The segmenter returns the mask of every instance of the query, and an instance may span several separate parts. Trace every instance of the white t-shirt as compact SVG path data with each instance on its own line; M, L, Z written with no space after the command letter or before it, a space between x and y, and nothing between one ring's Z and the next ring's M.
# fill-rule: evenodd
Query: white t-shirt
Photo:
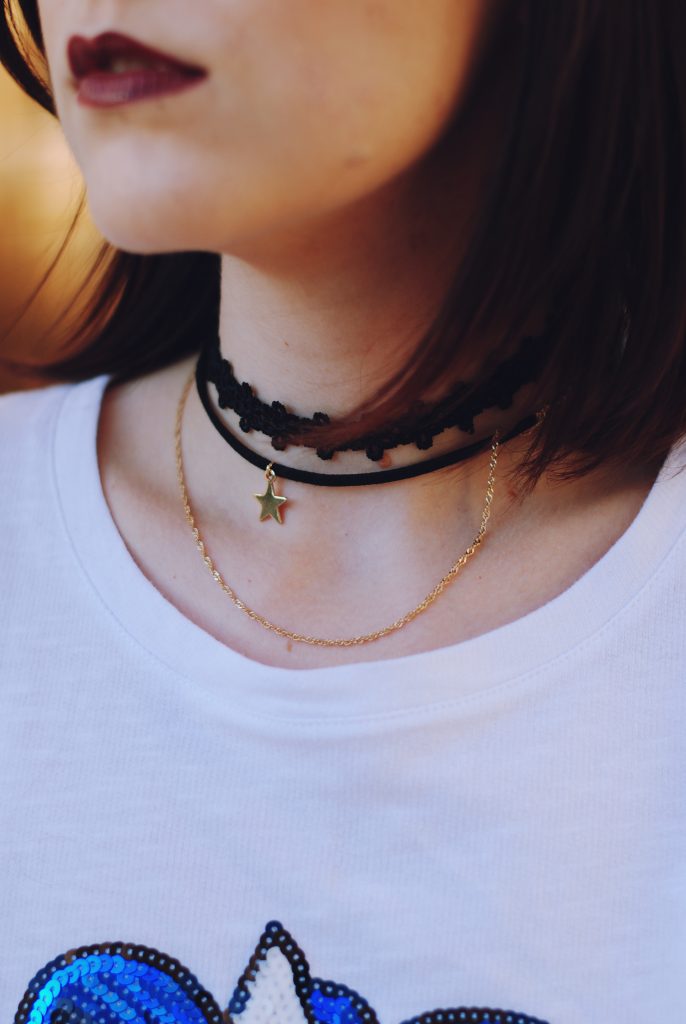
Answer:
M301 670L267 667L231 650L189 620L158 592L133 561L109 513L99 477L94 438L106 374L78 384L61 384L0 397L0 630L0 1022L25 1021L56 1024L205 1024L229 1007L235 1024L370 1024L545 1021L551 1024L671 1024L686 1021L686 471L686 444L674 448L635 520L606 554L566 591L526 616L472 639L428 653L343 667Z

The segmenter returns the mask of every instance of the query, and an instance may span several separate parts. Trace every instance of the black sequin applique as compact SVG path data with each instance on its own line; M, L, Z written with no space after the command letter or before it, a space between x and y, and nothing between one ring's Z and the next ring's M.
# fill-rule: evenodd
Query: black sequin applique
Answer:
M277 921L268 922L224 1012L188 969L173 957L149 947L121 942L105 942L73 949L49 962L32 979L14 1017L14 1024L200 1024L379 1024L375 1011L363 997L343 984L312 977L305 955L288 931ZM456 1008L432 1010L406 1020L402 1024L550 1024L543 1020L511 1010L460 1006Z

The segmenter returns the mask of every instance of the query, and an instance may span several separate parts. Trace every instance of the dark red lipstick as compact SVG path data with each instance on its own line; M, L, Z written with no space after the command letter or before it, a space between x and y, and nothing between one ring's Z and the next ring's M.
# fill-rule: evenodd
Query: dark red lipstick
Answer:
M117 106L134 101L179 91L202 81L208 74L207 70L197 65L187 63L171 55L147 46L132 38L116 32L105 32L91 39L77 35L70 37L67 47L67 57L75 82L78 102L86 106L106 107Z

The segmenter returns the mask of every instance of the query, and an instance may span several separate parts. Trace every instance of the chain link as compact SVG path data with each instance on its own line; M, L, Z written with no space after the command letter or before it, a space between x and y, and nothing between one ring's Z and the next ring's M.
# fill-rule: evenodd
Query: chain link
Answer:
M177 476L183 501L185 517L191 528L197 547L204 562L213 577L237 608L266 629L281 637L297 642L320 647L354 647L377 640L401 629L433 604L477 550L483 540L493 500L495 471L498 457L499 431L495 432L491 450L486 496L479 531L470 545L426 597L414 608L387 626L372 632L347 638L321 638L295 632L274 623L245 604L233 589L223 578L207 551L194 519L184 478L181 444L181 432L182 418L187 396L195 374L193 369L185 385L177 408L175 438Z

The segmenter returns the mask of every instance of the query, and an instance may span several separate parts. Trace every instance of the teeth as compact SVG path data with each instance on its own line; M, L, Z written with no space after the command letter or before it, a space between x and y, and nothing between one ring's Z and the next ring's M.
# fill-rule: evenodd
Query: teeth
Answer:
M133 57L116 57L110 63L109 69L112 73L116 73L140 70L153 70L162 71L169 70L168 64L158 61L145 61L139 58Z

